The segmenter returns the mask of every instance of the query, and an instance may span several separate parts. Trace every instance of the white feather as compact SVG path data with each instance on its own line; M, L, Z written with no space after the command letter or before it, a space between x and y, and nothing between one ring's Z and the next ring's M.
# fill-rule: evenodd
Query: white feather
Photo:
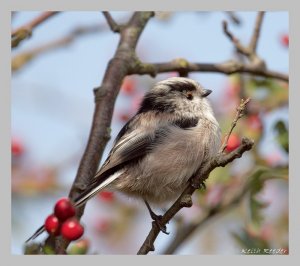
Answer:
M76 208L78 206L79 206L85 202L90 198L92 197L101 190L108 186L111 183L120 176L123 172L124 171L120 170L115 173L107 178L107 179L92 190L86 195L80 199L76 202L75 203Z

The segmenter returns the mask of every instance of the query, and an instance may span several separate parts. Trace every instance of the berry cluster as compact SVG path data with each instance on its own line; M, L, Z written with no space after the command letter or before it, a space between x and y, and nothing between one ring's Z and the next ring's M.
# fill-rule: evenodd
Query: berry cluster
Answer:
M49 215L46 219L44 224L46 231L50 234L55 236L62 235L66 240L73 241L79 239L83 235L84 229L83 227L75 216L76 212L75 208L68 198L63 198L58 200L54 208L54 214Z

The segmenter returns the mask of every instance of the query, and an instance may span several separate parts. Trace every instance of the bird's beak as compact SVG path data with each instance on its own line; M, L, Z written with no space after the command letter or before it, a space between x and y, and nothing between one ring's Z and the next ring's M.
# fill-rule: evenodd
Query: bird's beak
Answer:
M212 90L206 89L204 89L202 95L202 97L207 97L210 93L211 95Z

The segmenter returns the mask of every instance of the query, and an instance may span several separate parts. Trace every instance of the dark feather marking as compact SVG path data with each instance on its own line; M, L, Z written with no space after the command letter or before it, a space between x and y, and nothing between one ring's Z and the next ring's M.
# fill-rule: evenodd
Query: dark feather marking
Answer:
M123 135L127 132L128 132L129 127L130 129L130 124L132 127L132 123L135 117L132 117L122 128L119 132L115 139L115 143L117 143Z
M135 159L139 157L144 157L142 156L146 155L149 150L150 145L153 144L154 139L155 141L155 136L148 135L143 137L142 137L133 142L132 144L123 151L122 151L120 156L123 160L125 162Z
M181 118L174 121L172 124L179 127L183 129L187 129L193 127L195 127L198 123L199 119L196 117L189 117L191 118L184 117L186 118Z
M195 85L191 83L187 82L188 83L184 82L177 82L179 83L168 84L168 86L172 89L170 90L181 91L185 90L188 91L195 91L196 89Z
M162 93L160 94L156 94L149 92L150 93L146 94L143 100L139 109L138 114L143 113L150 111L166 112L171 113L175 111L175 107L173 103L164 101L163 102L160 98L166 95Z

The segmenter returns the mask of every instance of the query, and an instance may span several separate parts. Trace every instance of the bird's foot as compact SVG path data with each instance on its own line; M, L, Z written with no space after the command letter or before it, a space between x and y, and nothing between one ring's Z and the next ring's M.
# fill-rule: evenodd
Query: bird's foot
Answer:
M162 215L156 215L153 211L151 215L150 213L152 220L153 218L153 222L157 225L160 230L161 231L165 234L169 235L169 232L167 232L167 228L165 224L162 223Z
M167 231L166 225L162 223L162 215L158 215L154 213L149 204L145 199L144 201L145 203L152 219L153 219L153 222L157 225L160 230L161 231L166 234L168 235L170 233L168 232Z

